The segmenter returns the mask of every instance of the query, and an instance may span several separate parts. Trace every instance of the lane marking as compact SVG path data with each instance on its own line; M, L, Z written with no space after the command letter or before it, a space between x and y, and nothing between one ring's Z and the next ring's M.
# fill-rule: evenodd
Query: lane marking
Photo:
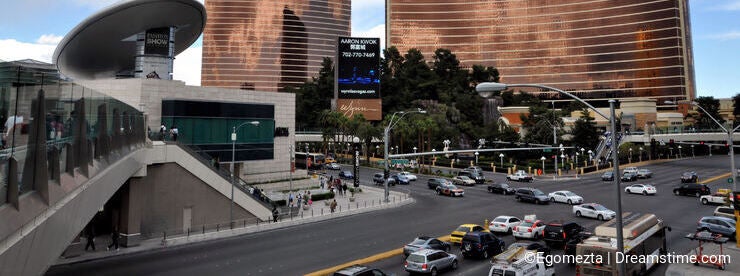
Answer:
M395 256L403 254L403 247L399 248L380 253L364 258L348 262L328 268L305 274L305 276L320 276L329 275L334 272L343 268L351 266L356 264L363 265L375 262ZM447 235L436 238L445 242L449 242L450 236Z
M698 182L701 184L706 184L713 181L730 176L733 173L725 173L720 175Z

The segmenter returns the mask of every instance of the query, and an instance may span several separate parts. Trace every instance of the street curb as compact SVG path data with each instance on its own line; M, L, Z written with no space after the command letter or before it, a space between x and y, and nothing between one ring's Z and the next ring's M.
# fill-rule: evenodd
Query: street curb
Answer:
M319 276L330 275L331 273L341 269L347 267L354 265L363 265L375 262L395 256L403 254L403 247L399 248L380 253L364 258L348 262L342 264L327 268L317 271L305 274L304 276ZM436 238L445 242L449 242L450 238L449 234Z

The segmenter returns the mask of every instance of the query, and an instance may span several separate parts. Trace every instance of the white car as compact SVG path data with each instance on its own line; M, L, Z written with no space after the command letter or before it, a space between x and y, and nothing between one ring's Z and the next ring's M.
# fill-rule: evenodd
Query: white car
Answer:
M411 181L415 181L417 180L417 176L413 174L412 174L409 172L403 171L398 174L400 175L404 175Z
M511 216L498 216L489 223L489 231L493 232L506 233L512 233L513 229L521 223L521 221L519 218Z
M516 240L517 239L521 238L528 239L538 239L541 233L544 229L546 225L543 221L537 219L535 215L529 215L525 216L525 220L515 227L512 233Z
M604 220L604 221L613 219L616 215L616 213L599 204L593 203L586 203L579 205L574 205L572 208L572 213L578 217L586 217L595 218L600 220Z
M657 189L652 185L646 184L635 184L628 186L625 188L625 192L628 193L640 194L647 195L654 195L657 193Z
M560 202L570 204L579 204L583 203L583 198L580 196L572 192L565 190L560 190L562 191L557 191L549 193L548 197L549 197L551 202Z
M474 186L476 181L466 176L457 176L453 178L453 183L457 185Z

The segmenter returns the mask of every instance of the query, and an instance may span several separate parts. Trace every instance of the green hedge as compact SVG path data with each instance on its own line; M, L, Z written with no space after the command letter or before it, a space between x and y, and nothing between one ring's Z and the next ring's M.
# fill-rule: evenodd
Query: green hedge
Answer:
M331 192L326 192L328 193L316 194L312 194L311 197L312 201L316 201L320 200L331 199L335 197L335 194Z

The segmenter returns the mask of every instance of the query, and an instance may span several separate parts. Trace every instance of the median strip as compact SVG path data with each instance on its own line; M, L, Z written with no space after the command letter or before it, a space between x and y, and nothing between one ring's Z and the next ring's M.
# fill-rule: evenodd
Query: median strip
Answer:
M698 183L702 184L706 184L713 181L730 176L733 173L726 173L710 178L709 178Z
M329 275L334 272L343 268L348 267L354 265L363 265L371 263L392 257L398 255L403 254L403 248L398 248L391 250L387 251L364 258L348 262L335 266L317 271L306 274L304 275L309 276L320 276ZM449 235L445 235L437 238L442 241L449 242L450 237Z

